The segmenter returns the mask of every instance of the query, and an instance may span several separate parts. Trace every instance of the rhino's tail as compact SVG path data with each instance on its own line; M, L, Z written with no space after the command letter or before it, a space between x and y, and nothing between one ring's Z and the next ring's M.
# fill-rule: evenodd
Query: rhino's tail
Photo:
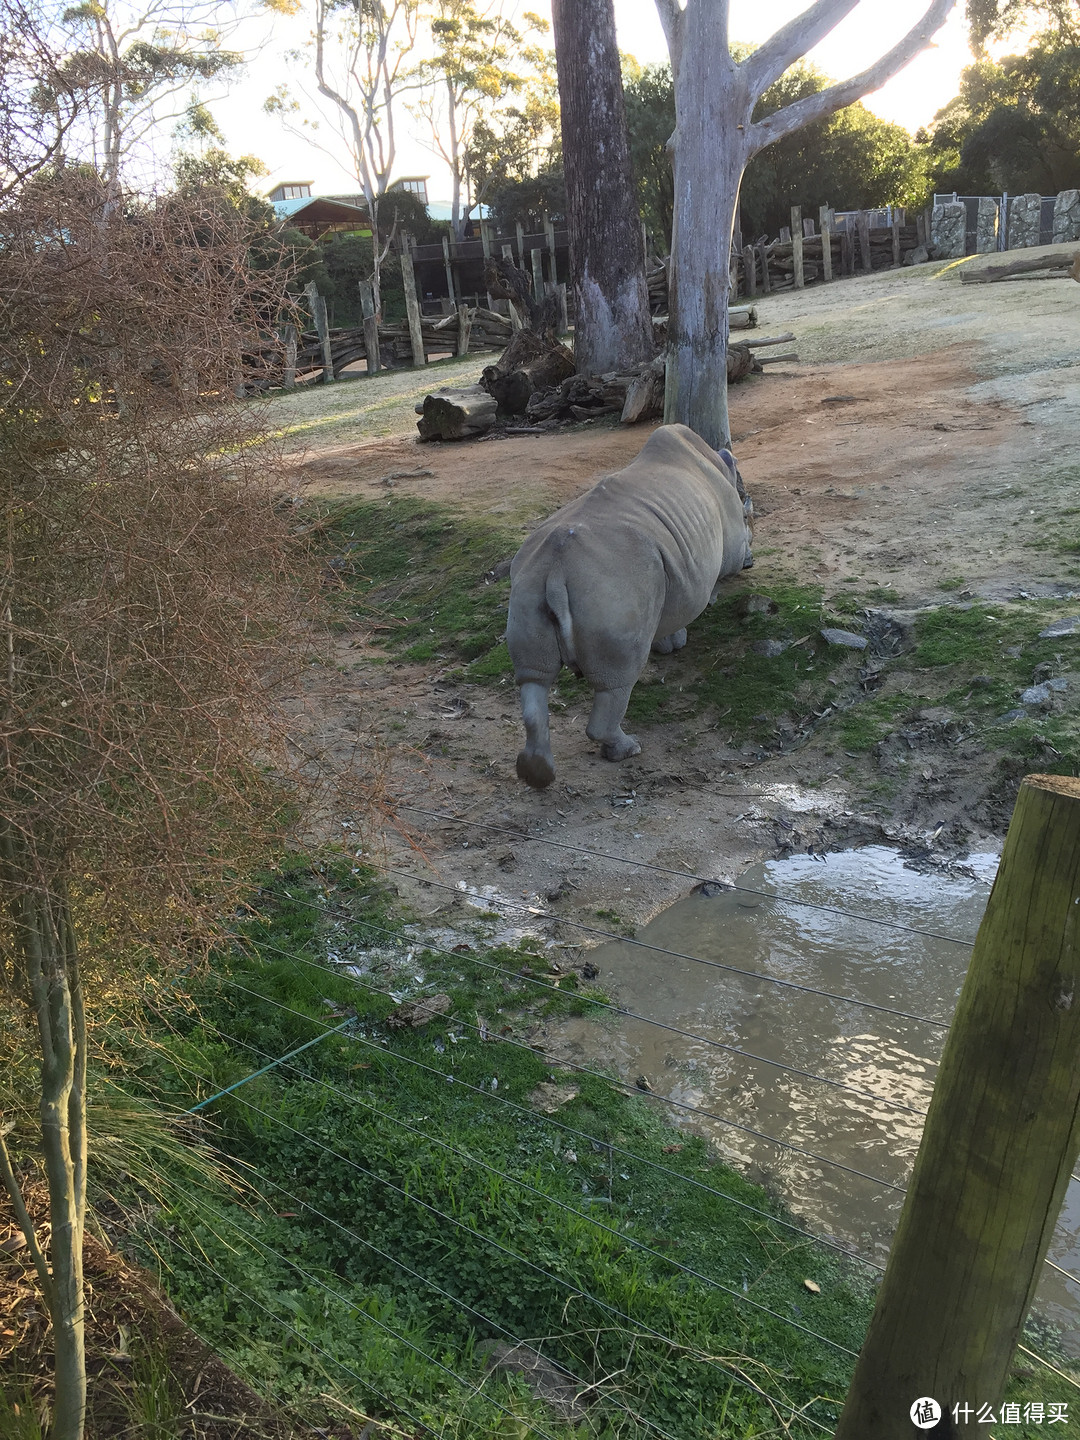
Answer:
M561 574L557 572L549 574L546 584L545 593L546 603L557 629L560 657L564 665L580 673L573 642L573 627L566 582Z

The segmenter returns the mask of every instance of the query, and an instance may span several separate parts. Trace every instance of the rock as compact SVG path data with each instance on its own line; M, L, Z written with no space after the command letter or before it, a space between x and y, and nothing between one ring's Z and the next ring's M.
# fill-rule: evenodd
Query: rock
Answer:
M867 648L868 641L864 636L840 629L829 627L821 628L820 634L827 643L844 647L855 650L861 650Z
M387 1018L387 1027L393 1029L420 1028L439 1016L447 1014L452 1008L452 1000L448 994L437 994L417 1001L400 1004Z
M1052 702L1052 691L1047 683L1026 688L1019 697L1022 705L1027 706L1049 706Z
M579 1386L570 1373L543 1357L538 1351L523 1343L514 1345L501 1341L484 1341L476 1346L475 1353L486 1361L486 1368L490 1371L516 1374L522 1377L529 1389L565 1423L578 1425L586 1418L586 1412L579 1399Z
M999 220L999 203L991 197L981 197L978 203L978 212L976 226L976 253L981 254L998 252Z
M772 615L778 612L778 604L772 598L762 594L753 593L740 597L736 604L735 613L742 618L756 614Z
M774 658L784 653L788 646L785 642L774 639L757 639L751 645L752 652L766 658Z
M924 245L920 245L904 254L902 263L906 266L912 266L927 263L930 258L928 247Z
M1080 616L1061 619L1055 622L1039 633L1038 639L1058 638L1074 634L1080 627Z
M931 236L935 257L941 259L960 258L964 256L966 248L967 210L964 204L951 202L933 205L931 223Z
M1062 677L1050 678L1045 682L1048 689L1057 692L1065 692L1068 688L1068 681Z
M995 723L1000 725L1011 724L1016 720L1025 716L1027 712L1022 708L1014 708L1000 716Z
M1010 198L1008 205L1008 248L1011 250L1039 245L1041 225L1041 195L1028 193Z
M1069 242L1080 239L1080 190L1071 189L1060 192L1055 200L1052 237L1052 243Z
M915 617L913 612L872 610L866 614L865 630L872 653L885 657L894 657L912 650L915 645Z
M559 1085L548 1081L536 1086L528 1098L528 1103L535 1109L550 1115L577 1097L580 1088L570 1084Z
M1052 677L1055 667L1053 662L1043 662L1034 668L1032 679L1032 684L1037 685L1047 681Z

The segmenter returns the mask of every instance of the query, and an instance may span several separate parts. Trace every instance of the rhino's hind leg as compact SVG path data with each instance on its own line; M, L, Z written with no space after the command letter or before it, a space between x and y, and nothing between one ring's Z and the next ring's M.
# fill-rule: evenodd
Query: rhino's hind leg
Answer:
M520 687L520 701L526 732L526 747L517 755L516 770L518 777L533 788L545 788L555 779L555 772L549 734L548 687L537 682L525 682Z
M633 685L610 690L597 690L586 732L589 738L599 743L603 759L616 762L624 760L640 753L641 746L637 739L622 730L622 723Z
M654 653L663 654L670 654L685 647L687 640L687 633L686 628L682 628L664 637L657 637L653 642L651 648Z

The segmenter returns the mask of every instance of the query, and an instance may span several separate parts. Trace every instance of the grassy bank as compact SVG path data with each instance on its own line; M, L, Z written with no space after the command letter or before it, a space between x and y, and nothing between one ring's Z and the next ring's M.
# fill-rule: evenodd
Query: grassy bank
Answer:
M245 1176L249 1198L171 1202L142 1233L159 1258L168 1290L197 1329L259 1387L298 1405L330 1392L362 1412L396 1416L412 1435L428 1424L440 1434L748 1436L783 1433L807 1437L834 1420L872 1300L865 1272L791 1227L768 1196L710 1158L702 1142L670 1129L647 1101L630 1098L602 1078L554 1071L534 1044L544 1023L594 1005L599 997L576 972L556 971L538 946L486 949L479 936L439 955L401 927L368 876L324 878L314 886L296 874L265 895L249 953L218 967L192 990L193 1009L173 1011L156 1054L138 1059L142 1083L170 1104L194 1104L334 1026L344 1028L206 1108L208 1134ZM574 1409L545 1406L522 1377L485 1373L483 1343L526 1339L569 1375L567 1395L586 1392ZM434 994L448 997L448 1008L420 1028L394 1028L399 1004ZM560 1104L550 1116L534 1106L549 1094Z

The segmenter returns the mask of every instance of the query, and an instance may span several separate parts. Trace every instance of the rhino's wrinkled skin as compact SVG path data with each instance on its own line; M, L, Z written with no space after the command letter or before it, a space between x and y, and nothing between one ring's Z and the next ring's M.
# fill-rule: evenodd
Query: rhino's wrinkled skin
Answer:
M629 697L653 649L666 654L686 644L686 627L714 599L721 580L751 565L752 509L729 451L716 452L684 425L668 425L655 431L632 463L560 509L531 534L512 561L507 642L521 699L527 741L517 760L517 775L536 789L550 784L555 774L549 736L547 693L563 664L586 677L596 694L587 730L607 760L618 761L641 752L639 742L621 728Z

